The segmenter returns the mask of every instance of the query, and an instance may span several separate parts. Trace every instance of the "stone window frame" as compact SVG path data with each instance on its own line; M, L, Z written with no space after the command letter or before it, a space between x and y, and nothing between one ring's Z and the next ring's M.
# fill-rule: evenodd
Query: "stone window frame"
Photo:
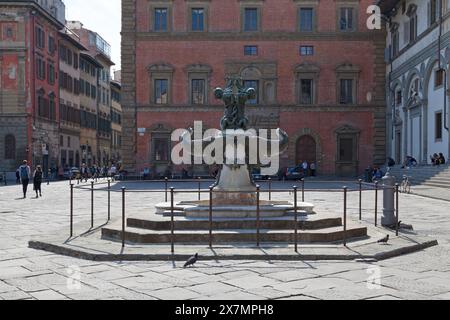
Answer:
M361 72L361 67L357 66L350 63L344 63L337 66L336 71L336 78L337 82L336 87L337 91L336 94L336 98L337 104L342 105L357 105L358 103L359 76ZM352 92L353 102L350 104L345 104L341 103L340 95L341 91L341 80L347 80L353 80L353 85Z
M249 105L254 106L260 105L264 104L265 98L265 91L264 89L265 85L263 79L261 69L260 71L258 67L250 65L250 66L243 67L240 71L239 74L242 78L243 82L248 81L257 81L258 86L257 90L256 103L247 102ZM251 74L243 74L247 69Z
M148 0L149 4L148 13L149 11L149 31L155 33L163 33L161 34L169 33L173 31L173 0ZM166 8L167 10L167 30L163 31L160 30L156 31L154 29L154 19L155 9L159 9L157 8Z
M318 24L318 12L319 0L293 0L296 5L296 28L297 32L299 32L306 33L317 32ZM304 8L309 8L313 9L313 21L312 30L310 31L305 31L301 30L301 17L300 15L301 9L306 9Z
M167 165L171 164L171 150L172 146L171 135L172 130L164 125L162 124L157 124L149 128L150 136L149 143L150 141L150 153L149 158L151 163L159 165ZM168 160L157 160L155 150L155 139L163 139L167 140Z
M188 101L189 105L194 106L192 96L192 80L205 80L205 104L195 104L195 106L203 106L208 105L210 101L209 97L210 95L211 81L212 69L209 65L201 64L192 64L187 66L185 70L187 74L188 81L187 92Z
M359 19L359 4L360 0L336 0L336 31L345 33L352 32L356 32L358 31ZM348 30L341 30L340 25L340 13L342 8L353 8L353 28Z
M277 95L278 83L278 65L276 61L266 60L256 60L251 62L239 60L229 60L225 62L225 78L230 77L241 77L245 80L259 80L259 100L257 105L260 106L277 105L278 103ZM250 68L254 68L258 70L259 75L255 77L243 72ZM273 95L270 100L268 89L271 86Z
M186 13L187 28L188 32L199 33L205 33L209 31L209 19L210 1L212 0L184 0L187 2ZM202 30L192 30L192 10L195 9L203 9L204 11L204 29Z
M152 106L163 106L172 104L172 98L173 74L175 70L173 66L167 63L161 62L163 63L158 63L150 65L147 69L149 73L150 84L149 93L150 91L149 100L149 104ZM168 102L165 104L157 104L155 101L155 87L154 87L156 79L164 79L168 80Z
M241 32L246 33L257 33L262 32L262 16L263 4L264 0L239 0L240 4L240 28ZM257 30L255 31L246 31L245 28L245 10L248 9L253 9L251 8L257 9Z
M294 68L295 84L295 89L296 105L306 105L301 103L301 79L309 79L313 80L313 88L312 105L317 104L319 95L318 85L320 73L320 69L317 65L309 63L303 63L298 65Z

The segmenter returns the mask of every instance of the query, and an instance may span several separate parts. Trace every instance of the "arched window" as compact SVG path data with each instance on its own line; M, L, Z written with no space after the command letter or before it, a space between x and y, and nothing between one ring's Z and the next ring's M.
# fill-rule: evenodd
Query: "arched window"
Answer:
M6 135L5 140L5 159L8 160L15 160L16 158L16 141L14 135Z

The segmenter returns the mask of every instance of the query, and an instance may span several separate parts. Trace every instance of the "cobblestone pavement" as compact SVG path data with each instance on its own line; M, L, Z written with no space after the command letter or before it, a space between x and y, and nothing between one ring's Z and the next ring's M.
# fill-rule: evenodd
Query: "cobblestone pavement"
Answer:
M67 182L57 182L43 188L44 198L20 200L20 186L0 187L0 299L215 299L233 300L262 299L450 299L450 213L448 202L409 195L401 195L401 221L412 225L420 235L427 235L439 241L439 246L417 253L379 262L335 262L225 261L199 262L195 268L184 270L179 263L165 262L141 262L107 263L79 260L30 249L26 246L29 240L55 233L68 228L68 212L69 190ZM309 191L306 200L317 204L317 212L341 212L342 193ZM127 200L127 209L129 213L152 209L152 205L163 200L161 194L145 194L133 193ZM76 223L86 222L86 230L75 230L79 233L87 230L90 204L90 192L83 190L75 190ZM106 220L105 192L97 191L95 209L97 227ZM368 190L364 195L364 219L373 220L374 193ZM120 194L115 192L112 196L113 206L112 212L113 218L118 218L120 213ZM356 218L358 194L350 192L349 197L350 214ZM128 185L129 189L144 189L144 184ZM325 188L335 188L340 184L333 181L332 185L320 184ZM276 194L279 199L289 199L289 194ZM178 200L187 199L189 195L182 195ZM382 207L382 196L378 207ZM113 188L119 190L120 184Z

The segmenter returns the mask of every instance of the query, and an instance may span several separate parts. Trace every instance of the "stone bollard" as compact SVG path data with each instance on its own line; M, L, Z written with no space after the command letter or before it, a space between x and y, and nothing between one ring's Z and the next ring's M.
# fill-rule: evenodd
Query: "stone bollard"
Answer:
M396 224L395 207L395 177L390 174L390 170L388 170L387 174L382 178L382 182L384 190L383 193L383 215L381 221L382 225L388 227L392 226Z

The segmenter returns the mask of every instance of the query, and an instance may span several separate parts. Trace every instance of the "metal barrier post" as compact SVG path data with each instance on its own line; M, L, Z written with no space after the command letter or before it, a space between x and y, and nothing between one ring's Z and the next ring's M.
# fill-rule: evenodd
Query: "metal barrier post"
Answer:
M176 190L172 187L170 188L171 198L171 253L173 254L175 253L174 242L174 203L174 190Z
M294 220L295 226L295 231L294 235L295 239L294 238L295 244L295 252L298 253L298 187L296 186L294 186L294 212L295 216Z
M359 179L359 221L363 220L362 219L362 186L363 180L361 179Z
M211 249L212 247L212 237L213 219L213 188L211 185L209 192L209 245Z
M396 191L396 234L397 238L399 235L399 227L400 229L399 220L399 187L400 187L398 183L395 185Z
M125 214L125 196L126 188L124 187L122 187L122 248L126 247L125 246L125 219L126 221Z
M72 183L70 186L70 238L74 237L73 236L73 194L74 186Z
M257 189L257 208L256 212L257 216L257 233L256 237L257 243L257 247L261 246L260 245L260 187L258 184Z
M165 201L167 204L168 200L168 179L169 178L165 177Z
M91 181L91 228L94 228L94 181Z
M4 179L4 185L7 186L7 181L6 170L3 175Z
M108 223L111 219L111 196L110 198L111 194L111 182L108 178Z
M268 179L269 183L269 201L273 200L272 199L272 179L270 178Z
M375 182L375 225L377 228L378 224L378 182L379 181Z
M344 236L343 242L344 246L347 246L347 196L348 188L346 187L344 187L344 222L343 220L344 229L343 238Z
M303 177L301 181L302 183L302 202L305 202L305 180Z
M48 172L47 181L47 185L50 185L50 181L51 171L49 168Z

